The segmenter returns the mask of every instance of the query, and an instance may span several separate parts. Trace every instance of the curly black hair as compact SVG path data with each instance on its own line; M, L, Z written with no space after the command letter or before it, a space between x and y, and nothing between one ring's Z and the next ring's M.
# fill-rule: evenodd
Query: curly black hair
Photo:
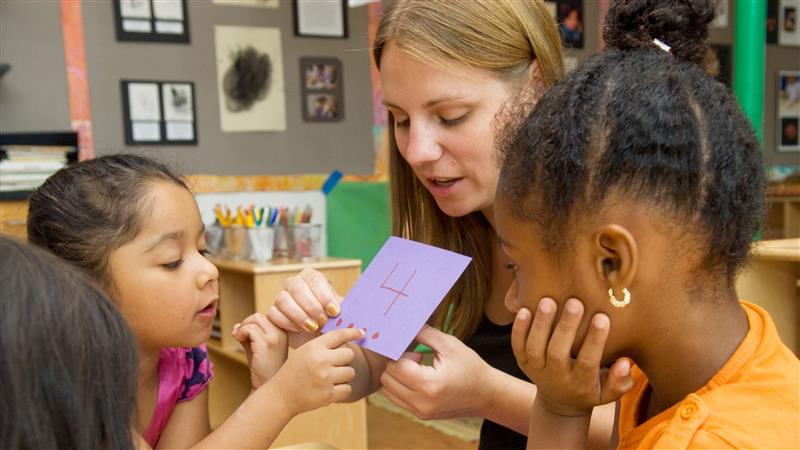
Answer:
M544 241L554 246L556 255L569 243L570 227L580 218L598 211L611 194L655 207L687 223L686 233L701 241L702 267L709 271L723 270L730 281L744 264L763 212L764 178L760 148L752 128L730 91L711 77L698 65L704 60L707 25L713 17L713 4L708 0L619 0L612 4L605 22L604 37L609 47L584 63L543 96L531 113L508 128L507 134L500 142L501 171L498 192L501 199L514 207L513 214L519 219L539 223ZM652 39L658 39L672 47L669 53L656 46Z

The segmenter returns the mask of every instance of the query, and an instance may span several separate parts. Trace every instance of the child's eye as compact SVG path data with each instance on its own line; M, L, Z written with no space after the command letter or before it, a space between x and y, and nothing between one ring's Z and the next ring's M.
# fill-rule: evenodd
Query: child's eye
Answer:
M505 268L510 271L515 272L517 271L517 265L511 262L507 262L505 265Z
M182 264L184 259L180 259L166 264L164 264L161 266L169 270L175 270L179 268Z
M207 257L211 254L210 253L207 249L206 249L199 250L199 252L203 257Z

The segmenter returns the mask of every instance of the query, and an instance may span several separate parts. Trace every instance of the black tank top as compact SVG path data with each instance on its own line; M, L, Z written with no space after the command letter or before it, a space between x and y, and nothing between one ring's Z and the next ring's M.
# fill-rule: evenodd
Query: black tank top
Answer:
M512 324L504 325L498 325L493 323L484 315L475 333L464 343L475 351L479 356L491 366L505 373L526 381L531 382L519 367L513 354L510 339ZM504 450L525 449L527 437L508 428L502 426L484 418L480 433L479 450Z

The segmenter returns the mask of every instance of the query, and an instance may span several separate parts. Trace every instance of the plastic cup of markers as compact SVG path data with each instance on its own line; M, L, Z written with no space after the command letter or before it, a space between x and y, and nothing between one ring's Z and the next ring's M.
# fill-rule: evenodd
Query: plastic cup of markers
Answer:
M263 262L271 260L273 256L274 238L274 229L265 227L263 228L253 228L247 229L247 232L250 243L250 260L258 262Z
M204 232L207 249L210 254L215 255L220 254L220 253L224 246L225 229L217 223L215 223L205 228L205 232Z
M277 224L273 227L274 233L274 244L273 251L274 257L279 258L283 257L286 258L291 257L293 253L292 240L292 231L291 227L283 224Z
M232 225L226 228L225 239L226 245L224 255L229 258L236 259L248 259L250 255L250 246L247 237L247 229L240 225Z
M307 261L317 259L321 256L321 236L322 228L321 224L300 223L293 225L292 230L294 241L294 252L292 256L303 261Z

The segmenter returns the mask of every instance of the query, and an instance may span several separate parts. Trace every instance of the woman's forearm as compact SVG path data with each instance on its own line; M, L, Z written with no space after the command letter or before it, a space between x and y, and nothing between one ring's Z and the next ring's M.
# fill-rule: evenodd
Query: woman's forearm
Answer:
M489 367L485 384L485 389L482 390L482 400L475 415L484 417L507 428L509 428L522 434L528 434L530 412L537 392L536 386L529 382L519 379L494 368Z
M354 358L352 365L355 371L355 377L351 382L352 392L346 401L351 402L356 401L378 390L381 386L380 377L385 368L386 362L386 358L376 353L355 344L348 344L354 351Z

